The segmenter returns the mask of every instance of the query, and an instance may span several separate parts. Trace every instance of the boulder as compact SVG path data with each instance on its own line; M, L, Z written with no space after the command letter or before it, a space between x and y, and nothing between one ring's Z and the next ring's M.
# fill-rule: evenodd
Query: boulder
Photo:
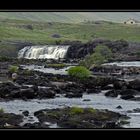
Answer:
M134 101L140 101L140 97L135 97L130 100Z
M122 106L118 105L120 106L115 107L118 109L122 109Z
M49 128L48 125L43 124L39 122L34 122L36 123L28 123L24 124L22 128L39 128L37 129L44 128Z
M128 100L134 98L134 96L132 95L123 95L119 98L126 100Z
M127 84L126 83L125 81L115 81L113 84L114 89L125 89Z
M26 89L20 89L20 96L23 98L32 99L36 97L37 96L37 92L36 94L32 88L28 88Z
M10 82L6 83L4 83L0 84L0 97L2 98L6 98L17 97L19 93L19 90L20 88L14 84Z
M136 90L130 89L124 89L126 90L121 90L119 94L122 95L140 95L140 92Z
M17 115L13 113L8 113L0 112L0 128L6 128L10 127L15 128L19 128L19 124L23 121L23 116L21 115Z
M86 89L86 91L88 94L93 93L100 93L102 91L99 89Z
M129 83L129 88L136 89L134 90L139 90L140 92L140 80L136 79L137 80L131 81Z
M116 90L112 90L107 92L106 91L105 96L110 97L117 97L118 96L120 91Z
M29 116L29 111L24 111L21 113L25 116Z
M88 101L92 101L89 99L83 99L83 101L87 102Z
M56 92L52 89L44 88L42 88L38 90L38 98L54 98L56 94Z
M65 97L70 98L82 98L83 94L81 93L75 93L70 92L66 93Z

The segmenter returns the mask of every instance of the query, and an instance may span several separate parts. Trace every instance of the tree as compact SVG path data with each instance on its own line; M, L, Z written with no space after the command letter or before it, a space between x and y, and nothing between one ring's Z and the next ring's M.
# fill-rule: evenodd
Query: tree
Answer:
M80 63L80 65L84 66L89 69L94 65L94 66L98 66L104 63L105 62L106 62L112 57L112 53L111 50L106 46L100 45L95 48L95 52L91 55L87 55L84 60L83 59Z
M111 48L110 50L107 46L103 45L98 45L95 49L95 53L99 53L103 56L104 56L106 60L110 59L112 56Z
M105 57L99 53L94 53L91 55L86 56L86 57L82 62L81 60L80 65L85 66L85 67L90 69L90 67L94 65L98 66L105 62Z

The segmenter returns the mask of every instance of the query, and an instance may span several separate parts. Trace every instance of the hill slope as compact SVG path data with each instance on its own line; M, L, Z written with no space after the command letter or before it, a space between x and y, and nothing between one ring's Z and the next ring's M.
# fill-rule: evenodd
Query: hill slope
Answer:
M99 20L103 20L115 22L123 22L128 19L130 18L134 18L135 19L140 20L140 12L0 12L0 19L9 19L26 20L34 21L47 22L55 22L72 23L83 22L85 20L95 20L93 21Z
M59 42L68 41L79 41L86 42L94 39L101 38L112 40L117 40L122 39L133 42L140 42L140 26L138 25L126 25L118 23L102 22L98 22L98 24L94 23L90 24L86 23L87 24L82 24L62 23L56 23L50 22L52 23L38 22L14 20L3 20L5 21L0 21L0 56L4 56L6 55L11 56L15 56L17 52L17 50L21 48L20 46L29 46L26 44L37 44L35 45L44 44L54 44Z

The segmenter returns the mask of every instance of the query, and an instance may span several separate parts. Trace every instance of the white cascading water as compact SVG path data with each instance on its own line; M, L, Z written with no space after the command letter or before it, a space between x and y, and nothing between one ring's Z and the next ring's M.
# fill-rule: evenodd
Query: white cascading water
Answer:
M47 45L43 46L29 46L25 47L19 51L18 56L18 58L35 59L55 59L64 58L66 54L69 47L69 45Z

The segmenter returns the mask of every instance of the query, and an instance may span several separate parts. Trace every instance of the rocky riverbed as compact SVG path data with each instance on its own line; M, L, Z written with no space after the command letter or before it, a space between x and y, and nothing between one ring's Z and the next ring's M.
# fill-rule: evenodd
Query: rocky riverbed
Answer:
M32 128L54 128L58 127L67 128L109 128L132 127L139 127L139 116L140 86L140 81L137 76L139 74L133 72L138 70L136 68L128 74L126 73L118 75L112 75L106 68L106 71L100 68L96 69L96 72L102 72L102 74L94 75L85 81L81 81L77 79L71 77L67 75L67 68L70 67L70 64L63 68L59 69L44 67L42 63L42 65L29 65L34 63L31 59L30 62L26 62L28 65L23 67L23 62L18 61L6 62L1 62L1 71L0 75L1 79L0 88L0 107L4 109L3 115L9 115L12 117L10 113L14 113L14 116L19 115L19 121L16 123L10 121L0 124L1 126L5 128L4 124L9 127ZM8 72L8 68L11 64L16 65L14 64L19 64L18 76L16 82L12 82L10 78L10 74ZM70 107L74 107L78 110L80 107L82 113L75 114L71 115L70 111L72 111ZM88 108L92 108L92 112L87 112ZM37 61L38 64L42 62ZM128 76L130 78L125 78ZM127 119L130 117L129 121Z

